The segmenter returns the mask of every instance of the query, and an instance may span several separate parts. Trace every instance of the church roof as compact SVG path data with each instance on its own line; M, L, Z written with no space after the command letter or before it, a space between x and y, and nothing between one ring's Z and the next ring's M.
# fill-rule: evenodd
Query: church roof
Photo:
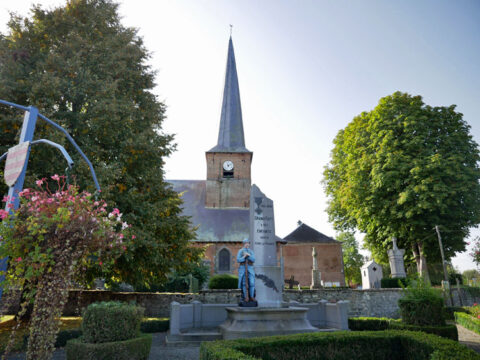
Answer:
M292 243L340 243L340 242L332 238L325 235L303 223L300 226L284 238L289 244Z
M208 152L251 152L245 146L240 96L237 72L232 39L230 36L229 42L225 80L221 113L220 126L217 145Z
M205 207L206 181L202 180L166 180L171 184L173 189L181 194L183 202L182 209L183 207L182 215L191 216L191 221L193 226L199 226L196 231L197 235L195 242L242 242L243 239L249 237L249 209L214 209ZM277 236L275 241L283 243L285 242Z

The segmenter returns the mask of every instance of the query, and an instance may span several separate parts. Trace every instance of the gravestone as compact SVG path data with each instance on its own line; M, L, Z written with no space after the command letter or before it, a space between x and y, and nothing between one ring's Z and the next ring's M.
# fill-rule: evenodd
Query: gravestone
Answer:
M274 215L273 201L265 196L256 185L252 185L250 197L250 238L251 244L256 260L254 265L255 277L256 298L259 307L280 307L283 300L282 297L283 283L281 267L277 263L277 254Z
M404 259L405 249L398 249L396 242L396 238L394 237L392 238L393 244L393 249L389 249L388 252L389 261L391 269L391 278L406 278L406 274L404 264Z
M318 269L317 254L315 247L312 247L312 256L313 260L312 273L312 282L310 286L310 289L320 289L321 287L321 273Z
M381 288L381 279L383 278L383 274L382 267L377 263L373 260L371 260L364 264L365 265L361 268L362 280L362 289L377 289Z

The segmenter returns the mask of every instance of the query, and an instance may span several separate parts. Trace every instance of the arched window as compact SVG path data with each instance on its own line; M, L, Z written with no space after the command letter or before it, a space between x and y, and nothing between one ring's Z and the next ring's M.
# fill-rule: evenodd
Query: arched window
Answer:
M230 256L231 258L230 251L227 249L225 248L221 250L220 251L218 255L219 263L219 271L230 271Z

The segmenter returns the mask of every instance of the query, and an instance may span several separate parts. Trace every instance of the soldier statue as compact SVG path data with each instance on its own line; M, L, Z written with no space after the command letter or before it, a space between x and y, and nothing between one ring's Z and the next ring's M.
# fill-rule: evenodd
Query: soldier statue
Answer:
M255 256L253 252L250 248L250 243L248 238L243 240L243 247L239 251L237 255L237 261L239 264L239 269L238 278L239 276L238 286L242 291L242 301L239 306L257 306L257 303L255 299L255 274L253 265L255 261Z

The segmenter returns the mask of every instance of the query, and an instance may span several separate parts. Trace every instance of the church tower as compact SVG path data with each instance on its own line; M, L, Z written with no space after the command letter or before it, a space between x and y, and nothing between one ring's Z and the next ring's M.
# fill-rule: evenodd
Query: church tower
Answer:
M238 80L232 38L230 37L229 41L226 72L218 140L217 145L210 150L206 152L207 171L205 207L210 208L249 208L249 202L251 182L251 163L253 154L245 146L242 115Z

